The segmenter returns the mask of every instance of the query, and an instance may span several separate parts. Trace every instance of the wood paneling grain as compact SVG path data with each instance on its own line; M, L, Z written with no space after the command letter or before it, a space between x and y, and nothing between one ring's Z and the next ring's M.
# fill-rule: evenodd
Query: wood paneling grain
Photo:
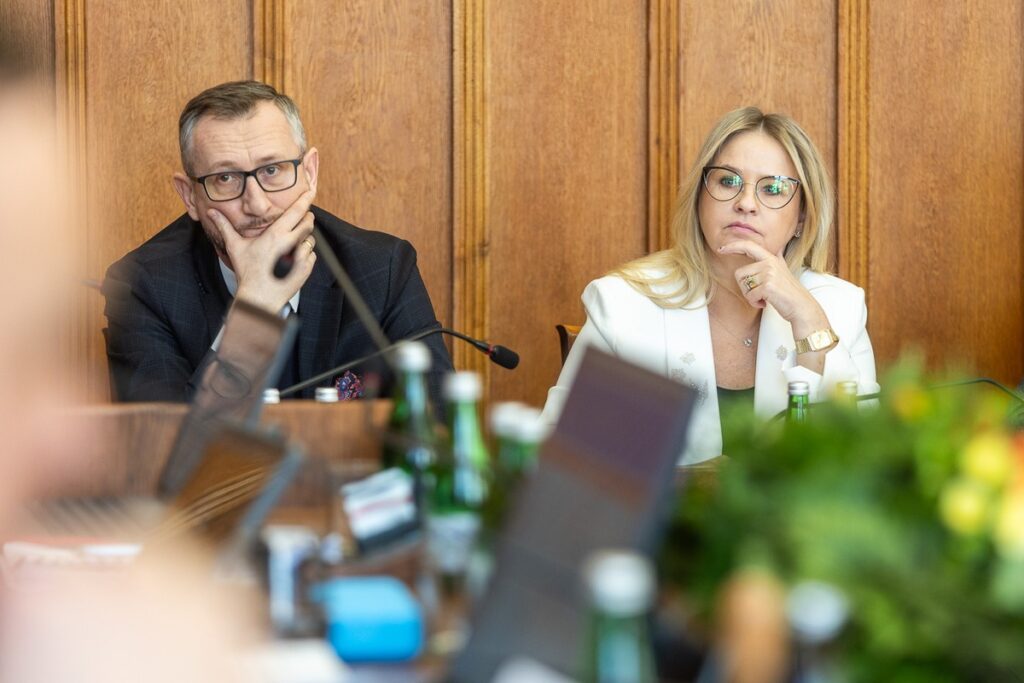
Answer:
M36 70L43 76L52 78L54 71L54 0L3 0L0 4L0 44L8 49L15 48L20 52L24 52L24 58L31 69Z
M1021 178L1024 173L1024 107L1021 30L1023 9L1020 4L987 0L972 3L872 2L870 18L870 189L871 229L869 270L872 305L869 321L878 360L887 364L905 347L921 346L934 366L951 361L1007 382L1019 382L1024 372L1024 277L1024 201Z
M490 337L519 351L523 361L516 372L493 371L491 397L541 403L559 371L559 347L554 325L559 322L580 323L584 317L579 297L586 283L618 264L645 252L647 240L647 27L648 13L644 4L605 0L582 3L511 2L486 5L486 164L489 279Z
M870 0L839 0L838 144L838 263L840 276L863 287L868 286L869 236L869 132L870 84L869 78ZM871 304L869 287L867 291L869 309Z
M48 32L51 39L57 133L63 148L66 162L63 172L69 197L57 198L56 203L68 200L69 225L57 228L67 237L73 256L73 275L91 276L88 260L89 241L87 210L88 173L86 115L86 30L84 0L56 0L53 4L52 24ZM73 312L68 317L62 348L66 355L64 359L70 367L80 369L87 395L104 400L109 394L105 379L105 359L97 349L98 333L95 326L95 314L98 302L94 293L83 288L71 294Z
M485 0L466 0L455 4L453 19L454 44L453 57L454 90L453 95L453 183L454 187L452 235L453 243L453 323L456 328L478 338L487 338L489 327L490 302L487 289L489 281L486 142L487 114L485 88L487 47L485 29ZM491 370L489 361L466 344L455 344L452 349L454 365L461 370L471 370L481 373L485 386L489 386Z
M106 3L84 3L85 40L84 81L84 108L79 114L86 139L88 216L88 270L91 277L102 279L106 266L147 239L185 210L173 188L170 177L180 166L177 138L177 119L185 103L198 92L217 83L251 76L251 17L247 0L229 0L213 3L196 0L168 3L155 0L141 0L131 3L116 3L116 12ZM103 343L98 331L104 326L101 297L97 296L89 315L91 334L87 341L90 356L98 367L105 366ZM95 385L93 395L107 387Z
M669 248L672 244L671 227L672 213L680 179L679 172L679 107L679 0L650 0L648 7L648 152L648 252Z
M835 169L836 107L836 9L834 0L814 0L810 2L790 2L786 0L739 0L727 3L709 3L696 0L685 0L680 17L681 75L681 104L682 172L684 176L711 127L725 113L740 106L755 105L767 112L778 112L790 115L804 128L821 151L830 169Z
M451 223L451 96L451 15L448 3L426 3L415 0L376 0L364 2L326 3L288 3L291 40L288 51L294 85L291 93L302 111L310 143L319 148L321 161L318 205L361 227L388 232L410 240L418 251L420 268L440 320L451 321L452 260Z
M292 82L290 47L293 39L290 28L290 15L285 0L252 0L253 32L253 78L272 85L280 92L291 94Z

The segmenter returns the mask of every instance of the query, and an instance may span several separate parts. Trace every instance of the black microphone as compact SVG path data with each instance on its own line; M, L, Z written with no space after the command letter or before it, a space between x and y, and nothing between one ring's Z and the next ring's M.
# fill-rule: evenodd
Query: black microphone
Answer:
M286 278L294 266L295 260L294 251L283 254L275 263L272 272L275 278L280 279Z
M465 341L487 355L491 361L506 369L515 369L519 362L519 355L506 347L499 345L493 345L448 328L438 326L422 331L388 346L310 378L280 391L282 397L290 395L322 381L336 376L352 368L381 355L386 354L405 342L416 341L435 334L446 334Z
M518 366L520 358L517 353L502 345L493 345L487 342L479 340L449 328L442 327L412 336L407 341L417 340L437 332L450 335L467 342L488 356L492 362L506 369L512 370Z

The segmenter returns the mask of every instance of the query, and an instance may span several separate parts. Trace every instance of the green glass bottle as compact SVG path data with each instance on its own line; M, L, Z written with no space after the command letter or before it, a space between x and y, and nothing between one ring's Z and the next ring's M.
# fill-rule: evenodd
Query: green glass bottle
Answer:
M850 406L856 406L857 402L858 389L858 385L856 381L849 380L847 381L841 381L836 384L835 391L835 401L841 405Z
M496 455L496 465L499 481L521 471L522 467L523 454L521 444L518 437L519 426L522 414L527 408L524 404L517 402L501 402L492 405L490 412L490 421L491 433L495 439Z
M538 409L528 406L521 412L516 431L516 440L519 446L519 453L518 470L521 475L527 475L533 472L538 464L538 456L540 445L547 437L550 431L550 425L542 420L542 412Z
M588 641L580 679L589 683L654 683L657 679L653 648L648 625L648 615L652 607L655 589L654 571L651 562L646 558L633 552L616 550L595 552L584 565L584 579L591 602L591 612L587 637Z
M441 580L442 587L447 591L458 590L464 581L480 534L482 513L487 499L490 480L490 459L480 426L478 406L482 388L479 376L471 372L456 372L447 376L444 385L444 395L448 404L449 422L449 440L447 446L441 449L430 470L427 509L427 546L432 568Z
M429 350L422 342L406 342L396 349L394 358L398 373L393 407L382 449L382 468L400 467L417 478L433 463L438 445L434 419L431 414L429 396L427 389L426 374L430 367L431 358Z
M788 383L788 407L786 421L792 423L803 423L807 421L809 408L809 383L805 381L793 381Z

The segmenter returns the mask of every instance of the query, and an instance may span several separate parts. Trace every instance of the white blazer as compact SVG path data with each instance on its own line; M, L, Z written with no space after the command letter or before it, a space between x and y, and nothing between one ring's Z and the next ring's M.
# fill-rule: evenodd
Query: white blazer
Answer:
M565 363L556 385L550 389L542 417L552 423L557 420L587 345L595 347L690 386L698 394L686 447L679 464L691 464L718 456L722 450L722 434L708 312L705 300L698 300L688 309L663 309L617 276L607 276L589 283L581 297L588 317ZM803 269L798 280L821 305L840 341L825 357L824 371L821 375L796 364L795 344L790 324L769 305L762 311L755 374L754 408L757 415L767 418L787 408L789 381L804 380L810 384L810 401L826 400L837 381L856 380L859 394L878 392L872 346L866 330L867 314L863 289L836 277Z

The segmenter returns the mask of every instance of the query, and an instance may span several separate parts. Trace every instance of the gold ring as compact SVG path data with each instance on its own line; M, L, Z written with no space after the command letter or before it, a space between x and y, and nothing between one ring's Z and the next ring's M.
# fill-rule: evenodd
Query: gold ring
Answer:
M743 278L743 283L746 288L747 292L748 292L760 285L755 276L751 275Z
M310 252L313 252L315 247L315 241L310 237L308 237L303 240L303 242L309 245Z

